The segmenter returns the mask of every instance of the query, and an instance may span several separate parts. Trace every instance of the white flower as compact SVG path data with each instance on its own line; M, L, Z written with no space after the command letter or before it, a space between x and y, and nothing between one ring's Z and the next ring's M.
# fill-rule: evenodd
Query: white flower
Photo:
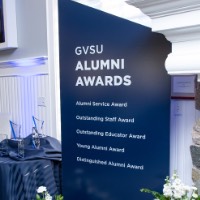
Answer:
M181 199L185 194L184 195L183 191L179 190L175 190L173 195L175 199Z
M190 192L192 189L192 187L185 185L183 187L186 192Z
M51 197L49 193L46 193L45 198L45 200L52 200L52 195Z
M195 191L197 191L197 187L192 186L191 189Z
M173 180L177 179L178 177L178 175L176 173L175 171L171 178Z
M197 198L199 196L195 193L193 193L192 196L193 198Z
M42 193L47 191L47 188L43 186L41 186L37 189L37 193Z
M166 199L175 200L195 200L199 199L198 191L196 187L193 186L191 187L187 185L184 185L181 180L176 173L174 173L171 178L167 177L166 177L164 186L163 187L163 191L164 198L164 200L166 196L168 198ZM146 192L144 189L144 193L145 192L151 193L155 196L153 192L153 191L147 189ZM160 198L156 198L156 199L153 200L160 200ZM163 197L161 197L162 200L163 198Z
M196 189L195 187L191 187L183 184L181 180L178 176L177 174L173 174L171 178L172 179L168 179L168 177L165 181L167 182L164 185L163 189L163 193L165 197L169 197L174 200L180 199L183 200L188 200L188 198L189 192L196 191ZM195 198L199 196L194 194L193 192L194 196L191 197Z
M174 180L173 184L176 185L181 185L182 183L180 179L178 178L174 179Z
M164 196L169 197L173 196L172 195L172 191L171 186L170 184L165 184L163 190L163 192Z

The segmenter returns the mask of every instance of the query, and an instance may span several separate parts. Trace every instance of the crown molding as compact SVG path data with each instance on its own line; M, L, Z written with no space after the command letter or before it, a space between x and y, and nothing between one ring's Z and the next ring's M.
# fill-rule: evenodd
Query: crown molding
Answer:
M173 43L178 42L191 41L196 40L200 40L200 26L198 25L193 25L195 26L185 27L181 27L169 29L163 30L158 30L155 32L159 32L163 34L164 34L167 39L168 40Z
M172 0L128 0L128 3L137 7L144 13L149 16L152 20L152 32L158 32L165 35L165 36L172 44L172 52L168 56L165 63L165 67L168 73L172 75L191 75L197 74L199 77L200 71L200 57L199 59L200 51L200 0Z
M200 74L200 66L199 68L200 59L199 54L195 53L187 54L188 55L182 54L170 53L172 54L169 54L166 60L165 65L166 69L170 75L189 75Z
M199 10L200 8L200 1L198 0L189 0L191 1L185 0L172 0L174 1L168 0L129 0L125 1L130 5L133 5L141 9L143 12L144 13L153 19L156 18L173 15L174 14L178 14L192 11Z

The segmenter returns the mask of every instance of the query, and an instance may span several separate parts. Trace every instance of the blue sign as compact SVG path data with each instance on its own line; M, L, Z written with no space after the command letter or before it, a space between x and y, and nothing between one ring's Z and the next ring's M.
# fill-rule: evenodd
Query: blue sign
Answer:
M141 193L140 189L145 187L161 192L165 177L169 174L169 124L170 114L170 78L165 70L164 63L171 50L171 46L161 34L152 33L150 28L116 17L71 1L59 0L59 7L60 61L62 136L63 156L63 191L65 199L70 200L133 200L138 199L143 200L152 199L151 195Z

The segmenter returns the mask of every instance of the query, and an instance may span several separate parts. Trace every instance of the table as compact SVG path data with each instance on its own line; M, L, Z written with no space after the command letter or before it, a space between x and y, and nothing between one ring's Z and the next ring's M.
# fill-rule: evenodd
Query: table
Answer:
M38 150L34 149L31 143L31 137L27 137L25 140L25 158L18 158L15 149L16 145L15 142L8 140L8 147L7 154L1 154L4 155L0 157L0 199L11 200L35 200L36 190L39 186L43 186L47 187L48 192L53 196L56 194L62 194L61 183L61 152L60 147L56 149L58 142L55 146L55 140L50 137L44 138L42 140L41 148Z

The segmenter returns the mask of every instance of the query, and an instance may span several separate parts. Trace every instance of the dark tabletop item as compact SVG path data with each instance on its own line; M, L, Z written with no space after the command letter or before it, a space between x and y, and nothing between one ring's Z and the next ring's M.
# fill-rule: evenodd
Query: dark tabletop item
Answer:
M30 135L24 139L24 147L25 151L24 158L19 157L17 148L18 146L18 141L14 140L8 140L0 142L0 199L13 200L35 200L36 190L39 186L45 186L51 195L60 194L62 193L61 188L61 163L62 159L61 150L61 145L59 141L54 138L48 136L40 139L40 149L35 148L32 142L32 136ZM2 147L3 142L3 149Z
M2 156L7 156L13 159L18 160L28 160L42 158L53 160L62 160L61 146L60 142L56 139L52 137L48 136L40 138L40 148L38 149L36 149L33 143L32 136L33 135L30 135L23 139L24 141L24 158L18 156L18 140L9 139L5 140L0 143L0 147L4 145L4 148L2 149L0 148L0 154Z

